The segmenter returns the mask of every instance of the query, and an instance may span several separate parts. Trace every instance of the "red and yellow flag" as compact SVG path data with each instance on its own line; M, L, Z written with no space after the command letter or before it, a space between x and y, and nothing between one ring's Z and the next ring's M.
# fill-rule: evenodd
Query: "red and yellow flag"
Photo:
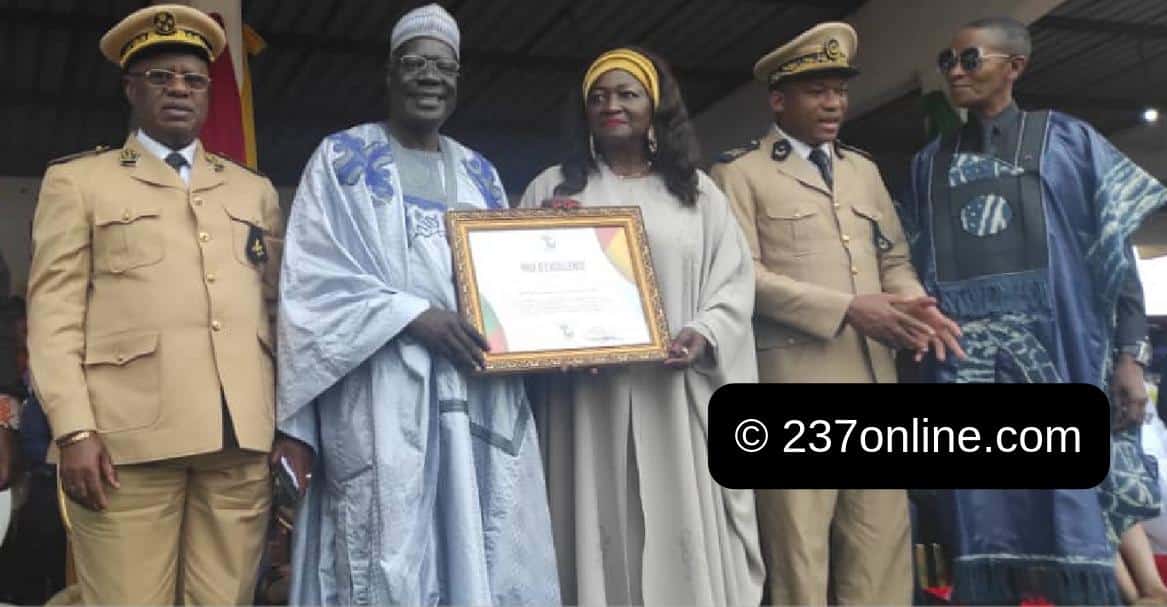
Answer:
M253 169L257 168L257 155L250 72L248 57L262 51L265 47L264 40L245 23L242 27L242 43L245 51L242 55L242 73L237 76L230 52L230 43L211 66L210 73L212 80L209 115L199 137L208 151L228 157ZM209 14L225 28L222 16L218 12Z

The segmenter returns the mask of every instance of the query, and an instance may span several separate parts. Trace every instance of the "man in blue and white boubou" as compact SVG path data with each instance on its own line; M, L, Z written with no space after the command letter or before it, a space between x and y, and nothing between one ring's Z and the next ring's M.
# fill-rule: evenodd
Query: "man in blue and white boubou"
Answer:
M495 169L484 157L437 132L453 111L457 94L460 32L452 16L433 3L406 14L393 29L388 63L389 121L363 124L326 137L307 164L292 208L281 285L277 457L284 457L306 495L294 527L292 604L523 604L552 605L560 602L543 472L528 401L521 377L475 377L465 371L481 366L485 339L457 315L450 251L443 216L448 209L506 209L504 190Z

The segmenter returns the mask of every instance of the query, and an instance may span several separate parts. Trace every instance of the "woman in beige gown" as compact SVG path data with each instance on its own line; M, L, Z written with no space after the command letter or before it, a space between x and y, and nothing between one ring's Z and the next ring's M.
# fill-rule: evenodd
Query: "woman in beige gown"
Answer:
M672 340L667 361L543 376L532 391L544 457L563 601L569 604L652 604L757 605L761 598L764 571L758 544L753 492L724 489L713 480L707 466L708 402L722 384L757 381L751 318L754 298L754 277L748 248L725 198L708 176L696 169L698 146L676 82L662 61L635 49L616 49L598 58L584 79L577 129L564 163L543 172L527 187L521 205L639 206L642 214Z

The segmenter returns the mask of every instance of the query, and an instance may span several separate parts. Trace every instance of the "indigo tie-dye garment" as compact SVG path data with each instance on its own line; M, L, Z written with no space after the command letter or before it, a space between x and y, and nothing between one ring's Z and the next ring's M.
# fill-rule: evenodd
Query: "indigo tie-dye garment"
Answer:
M945 281L938 275L935 221L938 198L974 182L1022 176L1026 169L997 158L966 152L945 153L946 139L935 140L914 158L911 183L900 210L918 272L928 293L938 298L942 311L961 324L968 360L932 363L927 375L936 382L1081 382L1108 389L1112 369L1117 300L1122 282L1135 270L1128 239L1146 215L1167 202L1167 189L1114 148L1106 139L1080 120L1054 112L1049 117L1037 166L1038 201L1007 201L991 194L961 202L960 226L974 237L993 238L1007 226L1021 203L1041 203L1048 256L1040 268ZM1153 461L1149 467L1139 447L1136 429L1112 436L1112 470L1103 485L1093 490L962 490L946 494L954 552L954 601L965 604L1016 604L1028 594L1039 595L1058 604L1115 604L1119 599L1114 575L1116 542L1122 531L1141 519L1157 515L1159 498ZM1033 404L1047 407L1056 422L1057 403Z
M560 599L543 471L528 400L519 377L467 377L402 332L427 307L456 310L450 250L445 238L444 202L407 196L384 124L365 124L326 137L307 164L291 211L280 283L278 429L314 447L317 464L308 494L295 520L291 603L306 605L553 605ZM496 171L484 158L447 137L439 144L454 164L458 207L505 209L506 201Z

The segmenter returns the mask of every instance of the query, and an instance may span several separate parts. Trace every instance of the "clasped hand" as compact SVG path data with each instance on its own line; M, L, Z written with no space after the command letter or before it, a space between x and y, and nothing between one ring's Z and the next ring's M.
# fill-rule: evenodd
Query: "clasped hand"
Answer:
M915 351L914 361L920 362L930 349L938 361L945 361L949 352L963 360L967 357L958 340L962 335L959 325L939 311L935 298L924 296L910 297L885 293L858 295L852 301L846 313L846 321L862 334L898 349L909 349Z

